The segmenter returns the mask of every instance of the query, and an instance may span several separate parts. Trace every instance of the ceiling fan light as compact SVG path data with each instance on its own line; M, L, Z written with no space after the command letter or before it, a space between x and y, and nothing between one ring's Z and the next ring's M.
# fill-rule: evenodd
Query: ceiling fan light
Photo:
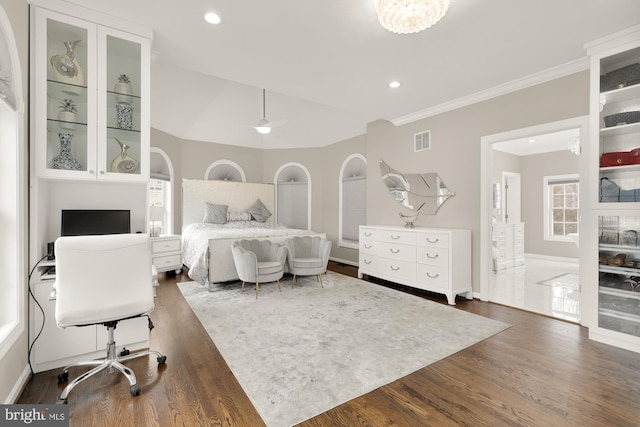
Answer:
M255 128L258 133L263 134L269 134L271 131L268 120L264 119L264 118L259 121L257 126Z
M444 16L448 9L450 0L374 0L376 10L380 24L386 29L394 33L403 34L415 33L430 27L436 23Z

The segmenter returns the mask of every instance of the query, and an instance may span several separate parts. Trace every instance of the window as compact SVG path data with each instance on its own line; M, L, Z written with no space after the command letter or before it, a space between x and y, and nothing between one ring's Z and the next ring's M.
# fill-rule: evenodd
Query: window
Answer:
M155 147L151 147L151 170L147 193L149 209L148 213L150 234L154 236L173 233L173 198L172 193L173 175L173 171L171 163L165 152Z
M579 179L578 175L561 175L559 176L550 176L544 177L544 201L545 211L544 215L545 225L545 240L566 241L571 241L570 235L578 233L579 205Z

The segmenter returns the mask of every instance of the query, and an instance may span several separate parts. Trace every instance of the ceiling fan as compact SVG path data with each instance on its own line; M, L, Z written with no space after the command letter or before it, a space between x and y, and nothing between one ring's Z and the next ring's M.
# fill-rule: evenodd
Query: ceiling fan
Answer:
M286 120L282 120L278 122L271 122L266 119L266 90L262 88L263 113L262 117L259 121L257 125L254 127L258 133L263 134L269 134L273 128L286 122Z

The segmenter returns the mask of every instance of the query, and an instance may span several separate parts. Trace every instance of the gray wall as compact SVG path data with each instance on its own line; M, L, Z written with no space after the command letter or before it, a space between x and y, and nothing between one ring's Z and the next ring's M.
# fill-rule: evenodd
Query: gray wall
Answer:
M25 303L23 309L24 316L22 320L25 327L23 333L0 360L0 403L4 403L9 396L15 384L19 381L20 377L28 363L27 356L28 336L27 327L28 305L28 283L23 283L22 286ZM23 82L22 92L25 98L24 112L27 116L29 111L28 98L28 60L29 10L26 0L19 1L15 0L0 0L0 4L8 16L15 36L20 61L22 84ZM28 120L25 116L24 127L24 147L28 146ZM24 164L18 168L23 171L25 178L25 183L28 167L26 155ZM25 204L29 197L25 194L24 198ZM25 215L24 221L28 224L28 219ZM25 205L24 213L28 213ZM26 252L23 258L27 259ZM23 266L15 266L20 269Z
M567 151L556 152L532 155L522 157L521 187L522 191L522 220L525 224L525 253L562 257L579 258L578 247L572 242L544 241L543 204L543 176L574 174L579 174L579 157Z
M419 218L416 226L451 227L471 229L473 242L473 279L474 291L479 292L480 192L480 145L481 137L526 127L587 115L589 111L589 73L584 71L525 89L398 127L388 122L379 121L369 124L367 135L368 183L367 192L367 224L402 225L397 213L403 210L390 200L380 180L372 178L378 175L378 161L383 158L391 167L410 173L437 172L446 184L456 195L448 200L435 216ZM424 152L413 153L412 134L431 129L432 149Z

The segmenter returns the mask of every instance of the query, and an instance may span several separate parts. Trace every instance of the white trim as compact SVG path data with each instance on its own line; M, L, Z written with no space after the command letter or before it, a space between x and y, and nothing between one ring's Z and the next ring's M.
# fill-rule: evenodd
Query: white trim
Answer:
M243 169L240 165L233 161L225 159L221 159L213 162L209 165L204 174L204 180L210 180L209 175L212 170L217 166L222 165L228 165L233 167L239 172L241 176L242 182L246 182L246 175Z
M481 184L480 207L480 297L483 301L488 301L492 269L491 265L492 243L492 215L493 211L492 164L493 157L492 144L517 139L525 138L536 135L572 129L580 128L580 142L583 147L589 146L589 134L588 130L589 116L582 116L574 118L533 126L481 137ZM588 156L584 155L586 150L582 150L583 155L580 156L580 181L585 183L588 178L586 172ZM580 185L580 201L585 200L585 192L588 185ZM583 275L584 262L582 263L580 269ZM581 218L580 229L584 225Z
M525 253L525 260L530 259L544 260L546 261L571 263L575 264L579 264L579 258L574 258L554 256L548 255L528 253Z
M480 102L550 81L589 69L589 59L586 57L555 67L485 90L440 104L432 107L390 120L395 126L399 126L439 114L454 110Z
M28 365L26 365L20 375L18 379L9 393L5 400L4 404L13 404L17 402L31 376L31 373Z
M348 265L356 267L359 267L359 263L353 261L341 259L340 258L332 257L330 255L329 259L332 261Z
M351 241L343 241L343 235L342 225L343 219L343 176L345 168L351 160L356 158L360 159L364 162L365 166L365 174L366 172L367 160L362 154L358 153L353 153L346 157L341 166L338 178L339 182L338 184L339 190L339 230L338 246L341 247L356 249L359 249L359 245Z
M303 165L297 162L289 162L284 164L275 172L273 182L275 186L275 216L277 222L278 214L278 202L277 204L278 196L278 177L281 172L286 168L292 166L298 167L304 171L306 175L307 179L307 199L308 205L307 226L307 230L311 230L311 217L312 187L311 176L307 168Z
M15 144L10 151L16 155L15 180L16 185L15 190L15 218L16 224L15 239L5 239L5 243L12 242L9 250L15 251L16 270L15 281L17 300L13 302L17 304L15 320L7 325L4 334L0 339L0 361L14 345L26 329L27 317L25 310L26 303L25 298L27 294L28 278L26 273L27 263L25 255L28 236L26 230L26 226L28 219L25 208L25 198L28 193L28 189L25 178L25 165L27 140L24 133L25 121L24 100L22 72L14 31L4 8L0 5L0 31L3 32L11 60L13 78L15 102L15 111L9 110L2 114L14 115L10 119L15 119L15 140L5 142L9 144Z

